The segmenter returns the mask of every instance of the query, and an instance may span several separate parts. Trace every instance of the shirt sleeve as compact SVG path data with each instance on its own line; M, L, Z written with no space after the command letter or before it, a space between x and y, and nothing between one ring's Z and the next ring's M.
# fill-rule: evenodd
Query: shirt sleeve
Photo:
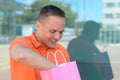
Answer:
M29 44L26 38L22 37L20 38L15 38L10 44L9 50L10 49L11 51L11 48L17 44L22 44L26 46Z

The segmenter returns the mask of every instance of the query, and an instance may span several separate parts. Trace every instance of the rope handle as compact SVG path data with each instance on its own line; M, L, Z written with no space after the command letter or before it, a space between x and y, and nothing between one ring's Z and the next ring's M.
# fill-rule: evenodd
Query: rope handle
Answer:
M59 64L58 63L57 56L56 56L59 51L62 56L66 64L67 62L64 55L63 54L61 50L57 50L57 51L54 52L56 53L51 52L47 53L47 60L49 56L49 54L52 54L54 56L55 62L58 67Z

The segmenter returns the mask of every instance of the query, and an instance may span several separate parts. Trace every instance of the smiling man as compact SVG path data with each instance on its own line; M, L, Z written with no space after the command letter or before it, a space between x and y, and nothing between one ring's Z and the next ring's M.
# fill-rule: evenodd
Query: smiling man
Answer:
M56 53L56 51L60 50L65 57L68 63L70 61L69 58L69 56L66 49L61 45L58 43L57 42L62 38L65 25L65 15L64 11L57 7L52 5L48 5L44 7L43 7L40 12L38 18L38 19L36 22L36 32L34 32L29 36L25 36L18 38L17 38L11 42L10 49L10 64L11 80L42 80L40 75L40 71L56 67L56 63L54 59L54 56L49 56L49 59L47 59L47 54L50 53ZM61 64L65 62L62 57L61 54L57 53L58 64Z

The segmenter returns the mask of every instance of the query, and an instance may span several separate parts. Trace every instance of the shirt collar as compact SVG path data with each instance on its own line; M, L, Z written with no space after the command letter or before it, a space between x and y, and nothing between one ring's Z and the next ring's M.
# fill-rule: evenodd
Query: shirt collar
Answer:
M42 43L38 42L36 38L34 31L30 36L32 44L33 44L36 48L42 45Z

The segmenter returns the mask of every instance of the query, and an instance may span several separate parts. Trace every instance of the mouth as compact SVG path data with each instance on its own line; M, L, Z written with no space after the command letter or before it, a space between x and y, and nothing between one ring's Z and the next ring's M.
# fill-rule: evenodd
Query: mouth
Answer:
M53 45L55 45L57 42L57 40L52 40L54 39L50 40L50 44Z
M52 43L50 44L56 44L58 42L54 40L49 41Z

